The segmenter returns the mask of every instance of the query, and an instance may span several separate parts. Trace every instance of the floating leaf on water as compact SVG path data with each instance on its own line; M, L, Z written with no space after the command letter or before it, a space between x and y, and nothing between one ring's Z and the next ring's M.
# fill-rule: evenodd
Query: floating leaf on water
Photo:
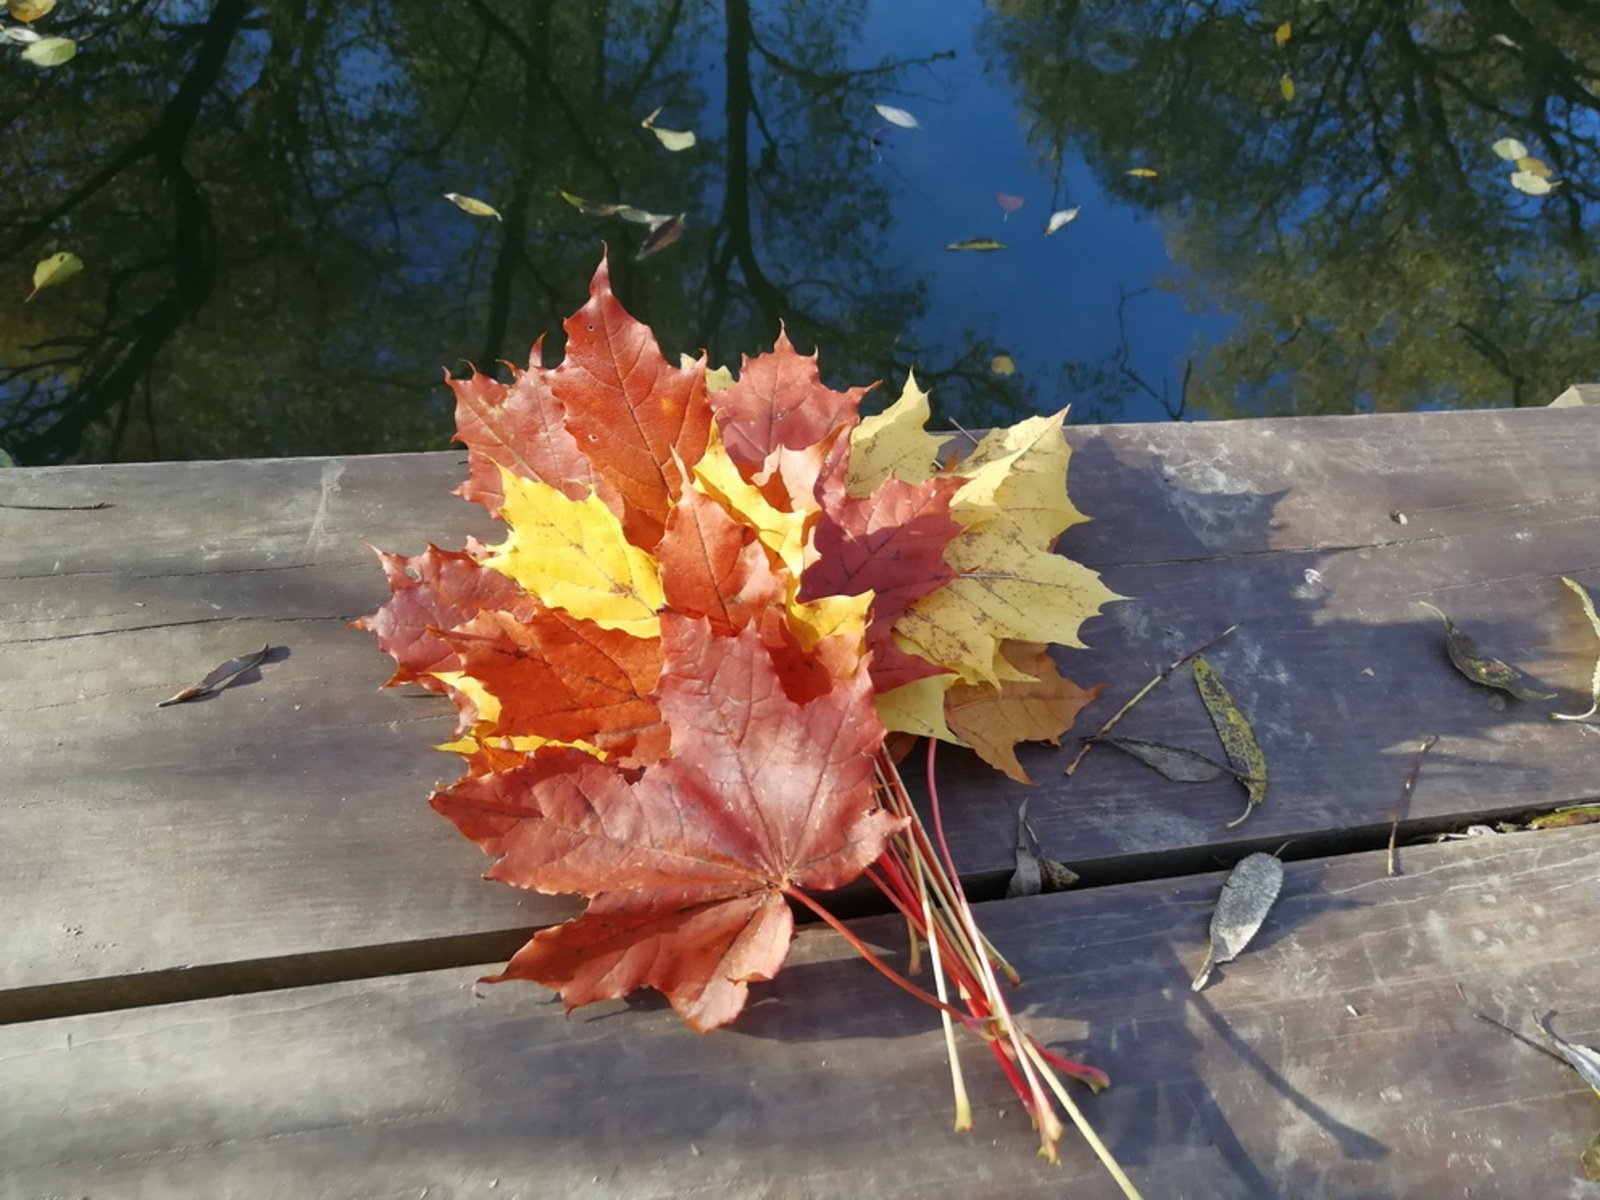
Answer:
M1005 219L1022 208L1026 199L1009 193L999 192L994 195L997 203L1005 215Z
M1287 44L1290 40L1293 33L1291 22L1283 22L1274 30L1274 40L1277 46L1281 47Z
M1044 236L1050 236L1077 218L1081 209L1077 206L1057 211L1051 214L1044 231Z
M996 375L1009 376L1015 373L1016 368L1013 360L1009 355L1001 354L996 356L991 360L990 368Z
M1475 683L1506 692L1516 698L1524 700L1541 700L1554 698L1556 693L1536 692L1525 686L1526 674L1499 659L1483 654L1474 639L1457 628L1451 619L1434 605L1425 601L1416 602L1431 610L1444 622L1446 633L1446 650L1451 662L1463 676Z
M1501 45L1513 50L1521 50L1521 45L1507 35L1502 33L1496 33L1489 38L1490 42Z
M1296 88L1291 76L1286 73L1280 77L1279 86L1282 97L1285 102L1290 102L1294 100L1296 93Z
M33 274L33 289L26 299L30 301L42 290L62 283L81 272L84 267L82 260L74 254L63 251L49 256L36 264Z
M205 695L232 678L261 663L269 652L270 647L264 645L260 651L228 660L206 675L199 683L181 690L169 698L158 703L158 707L170 706Z
M974 238L948 244L946 249L950 251L995 251L1007 249L1006 244L991 238Z
M681 152L692 147L697 143L694 132L666 129L658 127L654 124L662 109L658 105L641 123L641 127L651 131L666 149L673 152Z
M452 192L443 194L443 198L448 200L462 211L474 216L492 218L498 221L503 221L502 215L495 208L487 203L472 196Z
M1559 185L1559 181L1553 181L1536 174L1520 170L1513 173L1509 178L1511 185L1518 190L1526 194L1536 196L1542 196L1547 194Z
M686 228L686 214L680 213L653 227L635 255L635 260L641 260L656 253L680 239Z
M603 218L617 217L630 222L645 225L653 229L673 219L670 215L654 213L625 203L595 203L566 191L558 189L558 194L568 203L585 215Z
M1204 657L1197 657L1191 666L1197 686L1233 769L1248 793L1247 807L1239 816L1226 824L1229 829L1243 822L1254 808L1265 801L1267 786L1267 766L1264 754L1249 722L1238 708L1214 669Z
M0 29L0 35L12 42L25 45L35 43L42 40L42 35L24 26L11 26Z
M56 6L57 0L11 0L7 5L7 14L17 20L31 23L49 14Z
M696 144L696 135L691 131L679 131L656 127L650 128L665 149L672 152L681 152L691 148Z
M1500 139L1493 143L1492 148L1495 154L1505 160L1515 162L1529 156L1529 152L1526 146L1518 139L1508 137Z
M61 65L72 59L77 52L77 44L71 39L59 37L46 37L30 43L21 53L21 57L36 66L43 68L49 68Z
M884 104L874 104L874 108L883 119L899 127L910 129L918 129L922 128L916 118L909 112L904 109Z
M1553 173L1547 164L1534 156L1523 156L1515 161L1519 172L1530 174L1546 180L1550 179Z
M1114 736L1097 736L1085 740L1110 745L1143 762L1170 780L1181 782L1207 782L1228 774L1237 777L1236 772L1196 751L1187 748L1143 739Z
M1580 714L1565 714L1553 713L1552 718L1560 720L1586 720L1600 710L1600 656L1597 657L1591 680L1592 705L1590 709ZM1561 581L1577 594L1581 602L1585 613L1597 637L1600 637L1600 618L1591 597L1583 586L1570 578L1562 576Z
M1210 925L1210 945L1205 960L1192 983L1192 990L1199 991L1206 985L1214 966L1233 961L1255 936L1279 895L1283 879L1283 866L1275 856L1264 853L1253 853L1241 860L1225 880Z
M1125 175L1138 178L1156 178L1160 174L1157 170L1145 167L1137 167L1125 170Z
M1550 1025L1548 1017L1542 1018L1535 1014L1534 1019L1539 1028L1555 1045L1564 1059L1596 1093L1600 1095L1600 1053L1589 1047L1569 1042L1555 1033Z
M1600 823L1600 805L1583 805L1560 810L1533 818L1529 823L1529 829L1542 830Z
M15 467L16 463L8 451L0 446L0 469Z

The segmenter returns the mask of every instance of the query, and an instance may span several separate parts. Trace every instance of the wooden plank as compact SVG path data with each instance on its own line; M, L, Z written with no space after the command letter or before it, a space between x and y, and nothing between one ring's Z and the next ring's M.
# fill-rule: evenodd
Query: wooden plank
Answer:
M510 930L563 917L569 906L478 882L482 859L425 808L424 795L454 764L426 748L450 733L442 702L375 689L387 673L369 638L344 626L384 595L368 543L406 552L492 532L479 510L447 495L462 473L460 454L60 468L0 472L0 504L113 504L96 512L0 508L0 795L0 834L13 867L0 885L13 919L0 932L0 1015L8 991L184 968ZM1593 732L1548 721L1537 706L1488 707L1495 698L1455 678L1440 652L1437 625L1410 600L1430 596L1500 652L1573 689L1588 683L1594 639L1556 573L1597 581L1593 545L1600 509L1589 468L1600 412L1572 409L1077 429L1073 493L1096 520L1069 533L1066 545L1131 597L1085 630L1095 648L1066 658L1074 677L1111 686L1092 719L1184 649L1238 620L1242 627L1214 658L1257 722L1272 765L1272 798L1239 832L1223 830L1241 802L1232 784L1173 785L1103 750L1070 782L1059 773L1067 751L1028 753L1037 778L1029 815L1053 856L1110 869L1145 855L1385 826L1416 736L1442 733L1412 804L1417 817L1468 820L1511 807L1551 806L1600 794L1600 760L1576 751ZM1008 867L1015 787L953 752L941 760L952 838L964 871L993 875ZM156 710L154 702L228 658L269 641L286 653L258 681L199 704ZM1123 731L1203 744L1212 736L1185 680L1173 680L1128 721Z
M954 1194L1103 1197L1116 1194L1080 1144L1054 1169L1033 1157L1034 1136L981 1051L965 1047L978 1127L971 1135L951 1134L941 1039L931 1012L889 986L824 930L801 935L791 963L731 1029L698 1037L653 999L596 1006L567 1018L529 986L495 987L473 1000L467 971L437 972L1 1028L0 1195L417 1196L843 1197ZM1018 998L1034 1028L1055 1046L1109 1069L1114 1087L1081 1103L1147 1197L1586 1196L1576 1156L1600 1125L1600 1104L1572 1072L1474 1018L1474 1009L1527 1029L1529 1009L1561 1011L1556 1027L1578 1042L1600 1042L1600 959L1592 952L1593 914L1600 903L1600 830L1592 828L1482 838L1407 851L1401 878L1384 878L1381 853L1289 865L1284 893L1254 946L1197 995L1190 991L1218 874L980 906L980 922L1028 978ZM892 921L858 926L893 955L903 942Z

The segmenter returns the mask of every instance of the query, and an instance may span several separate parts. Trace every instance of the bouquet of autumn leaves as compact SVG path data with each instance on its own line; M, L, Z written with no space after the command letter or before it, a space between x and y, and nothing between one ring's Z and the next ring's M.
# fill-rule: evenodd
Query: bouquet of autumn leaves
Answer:
M1076 644L1079 624L1113 596L1091 571L1051 552L1055 537L1081 518L1065 495L1068 449L1057 414L992 433L943 465L926 398L913 381L881 416L859 418L863 388L832 391L782 334L772 352L743 362L737 380L696 360L674 367L614 296L603 260L586 303L568 322L565 361L546 369L539 344L509 386L480 374L452 383L470 474L458 491L506 523L503 542L405 557L380 552L393 598L360 622L399 663L390 684L412 682L451 697L461 714L456 742L467 774L432 797L432 806L497 860L487 876L517 886L589 897L582 916L534 935L497 979L526 978L559 990L568 1009L647 986L661 990L691 1027L705 1032L737 1016L751 985L779 971L792 938L791 901L818 913L899 984L985 1040L1033 1115L1050 1156L1062 1129L1045 1087L1075 1114L1051 1067L1103 1085L1101 1073L1053 1056L1016 1028L995 978L1010 971L977 932L948 855L917 819L884 742L891 730L968 746L1011 777L1026 779L1013 750L1018 740L1059 738L1092 695L1060 676L1044 643ZM938 996L896 974L810 896L865 875L885 891L928 947ZM953 1052L959 1123L970 1119Z

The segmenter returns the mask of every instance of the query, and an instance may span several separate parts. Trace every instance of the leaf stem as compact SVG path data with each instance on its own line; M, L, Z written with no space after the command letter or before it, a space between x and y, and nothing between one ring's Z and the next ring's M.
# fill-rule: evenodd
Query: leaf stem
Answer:
M1228 636L1237 629L1238 625L1234 624L1199 646L1191 650L1161 670L1089 737L1084 739L1078 752L1063 772L1069 776L1073 774L1094 743L1094 739L1104 736L1140 701L1165 679L1182 666Z
M974 1019L912 983L886 964L842 922L823 906L799 889L791 886L784 889L784 894L808 908L828 925L871 965L892 982L918 999L953 1016L970 1028Z

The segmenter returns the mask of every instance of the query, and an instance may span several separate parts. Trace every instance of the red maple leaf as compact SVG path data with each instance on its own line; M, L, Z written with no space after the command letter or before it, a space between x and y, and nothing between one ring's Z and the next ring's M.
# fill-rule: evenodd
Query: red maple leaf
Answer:
M661 664L659 643L600 626L560 610L546 608L530 597L522 597L506 611L484 611L445 636L467 674L474 676L501 702L495 733L500 736L535 735L556 741L585 741L615 757L632 762L651 762L667 754L670 738L651 694L656 690Z
M730 634L744 628L766 611L782 611L785 583L773 571L766 553L752 528L735 520L718 502L693 489L684 490L667 520L666 530L656 548L666 602L673 611L689 616L708 618L714 634Z
M914 485L892 477L867 497L855 498L840 492L833 494L814 531L815 562L808 566L801 581L800 598L807 601L824 595L875 593L866 642L873 655L871 671L878 691L886 691L921 678L942 673L943 669L900 649L892 639L892 627L909 606L957 576L943 558L944 549L963 528L949 514L950 499L966 481L959 477L939 477Z
M874 797L874 756L883 738L864 671L805 704L787 697L757 629L717 638L705 620L662 614L663 674L657 702L673 733L673 756L646 768L634 783L613 767L573 751L541 752L524 767L461 781L434 797L432 804L498 860L488 877L548 892L577 892L594 898L583 916L534 936L496 979L527 978L560 990L568 1009L646 986L661 990L690 1025L703 1032L732 1020L745 1003L749 982L771 978L786 958L793 923L784 894L799 889L831 889L853 880L878 857L903 822L879 808Z
M710 397L730 458L746 465L760 464L777 448L802 449L820 443L835 428L855 425L860 401L870 388L858 387L842 393L826 388L821 382L815 355L799 355L781 327L773 351L753 359L744 356L736 384Z
M563 324L569 339L563 364L546 374L551 392L563 407L565 424L583 454L620 497L624 528L632 544L650 550L661 535L671 505L681 488L680 462L689 466L700 460L708 441L711 411L707 401L704 361L684 370L669 365L650 330L626 312L611 290L607 261L603 258L590 284L590 300Z
M503 498L500 468L553 485L575 500L592 488L614 511L621 512L621 503L608 481L598 474L565 424L565 410L548 383L549 372L542 365L542 339L531 349L528 370L516 372L516 379L510 386L476 372L467 380L448 380L456 398L456 439L468 447L469 478L456 489L458 495L481 504L497 515Z
M414 682L437 692L447 689L431 672L459 670L457 653L440 635L482 612L505 607L523 593L516 583L503 574L481 566L471 554L444 550L430 544L422 554L410 557L377 551L393 595L375 612L352 623L354 627L374 632L382 650L394 657L398 667L385 686Z

